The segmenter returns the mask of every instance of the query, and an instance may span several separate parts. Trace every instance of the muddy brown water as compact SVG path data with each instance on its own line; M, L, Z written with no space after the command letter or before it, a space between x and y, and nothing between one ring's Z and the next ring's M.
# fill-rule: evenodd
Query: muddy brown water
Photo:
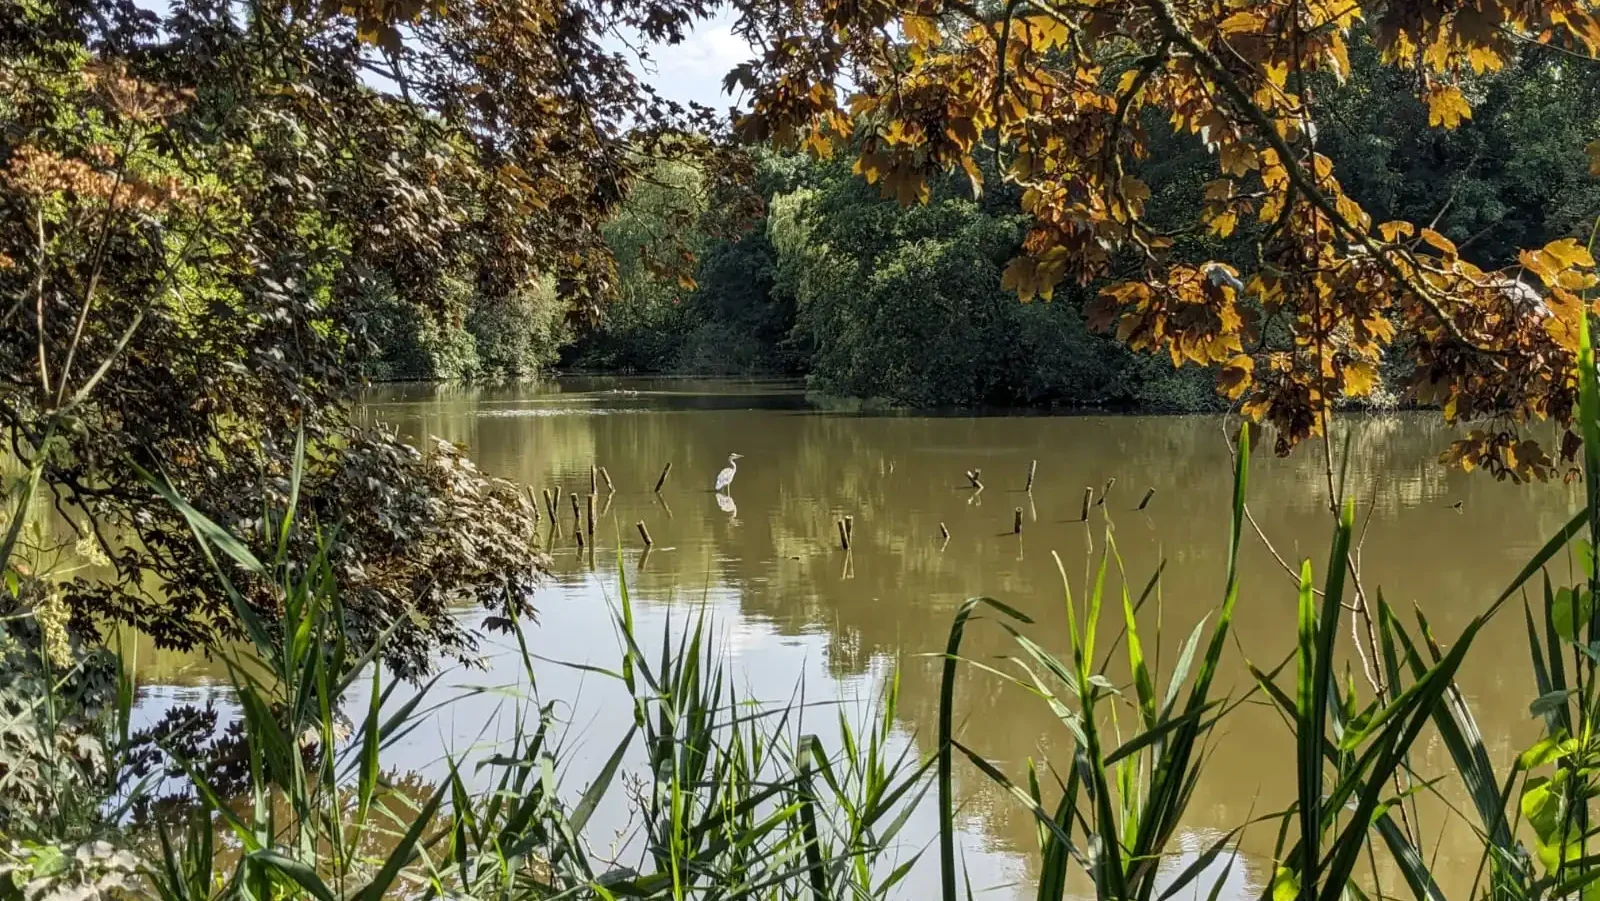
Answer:
M616 491L599 478L597 539L578 551L565 498L561 534L548 541L553 574L536 599L541 621L528 632L536 653L555 660L613 667L620 649L612 622L620 559L646 635L703 607L742 686L762 701L844 699L859 713L899 669L898 739L924 755L936 745L939 660L954 612L967 597L993 595L1036 619L1030 634L1060 652L1068 645L1058 553L1078 598L1110 528L1134 593L1165 559L1158 598L1141 613L1146 653L1158 658L1162 687L1183 640L1222 600L1231 488L1229 452L1221 417L868 414L817 408L788 382L574 378L519 388L386 387L370 392L361 415L413 439L432 436L463 443L485 472L531 486L589 493L590 466L604 466ZM1416 603L1445 641L1482 610L1582 502L1578 487L1559 484L1518 486L1442 469L1436 458L1456 433L1431 414L1343 417L1338 429L1350 431L1349 492L1358 499L1363 583L1402 609ZM1330 533L1324 457L1309 445L1285 460L1258 452L1249 485L1249 507L1277 555L1247 531L1234 635L1216 684L1237 698L1251 690L1246 659L1269 668L1294 649L1295 587L1280 563L1311 557L1321 580ZM1271 707L1254 701L1240 707L1218 728L1169 871L1253 815L1284 809L1295 798L1292 734ZM960 740L1021 780L1028 760L1067 767L1070 737L1041 701L989 674L967 667L957 683ZM1459 680L1499 772L1537 735L1528 707L1534 691L1520 610L1508 609L1479 640ZM976 770L957 766L963 853L975 887L996 898L1031 896L1037 835L1026 811ZM548 662L537 673L540 698L559 701L568 725L566 785L576 794L632 722L625 698L603 677ZM402 772L440 773L444 756L486 748L512 728L505 705L479 693L443 708L387 761ZM1419 801L1424 849L1449 892L1465 893L1481 850L1468 826L1448 810L1463 794L1447 779L1438 798ZM219 671L203 660L144 652L147 709L223 693ZM1224 895L1251 898L1271 879L1273 825L1245 831ZM896 854L926 852L904 891L927 898L938 886L931 809L920 810ZM964 655L1004 669L1018 653L1013 639L991 621L968 628ZM490 667L448 676L456 691L518 678L502 644L490 643ZM1447 773L1450 759L1434 735L1423 734L1414 764L1420 772ZM595 844L603 846L628 825L619 806L597 820ZM743 455L729 492L713 494L712 482L732 452ZM1078 521L1086 485L1098 499L1115 478L1086 526ZM841 551L836 522L852 517L851 550ZM656 543L647 559L635 523L642 519ZM651 490L668 462L672 470L659 497ZM1393 872L1380 862L1381 880L1398 890ZM965 473L975 468L985 489L974 491ZM1032 461L1038 461L1032 492L1024 491ZM816 727L827 740L831 711Z

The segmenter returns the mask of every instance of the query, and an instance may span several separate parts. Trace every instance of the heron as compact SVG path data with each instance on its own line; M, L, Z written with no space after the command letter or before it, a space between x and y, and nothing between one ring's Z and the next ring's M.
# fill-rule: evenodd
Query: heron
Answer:
M719 492L727 489L735 477L737 469L737 460L743 457L737 453L731 453L728 458L729 466L720 471L716 478L714 490Z

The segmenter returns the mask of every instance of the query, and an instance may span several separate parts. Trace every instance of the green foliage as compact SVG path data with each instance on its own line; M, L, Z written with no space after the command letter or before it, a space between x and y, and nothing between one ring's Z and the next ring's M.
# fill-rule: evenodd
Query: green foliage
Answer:
M119 685L118 661L107 652L85 645L67 632L66 609L55 586L8 568L7 590L0 591L0 834L63 834L97 818L95 805L113 789L117 762L110 758L114 743L107 727L114 727Z
M568 339L567 306L556 294L553 277L541 276L505 296L475 293L471 285L460 278L445 279L453 310L465 310L465 314L444 319L403 300L381 280L360 300L366 339L374 352L362 361L363 374L375 381L423 380L427 381L510 380L534 378L557 359L559 349Z
M1000 273L1020 241L1022 221L961 197L954 187L938 192L930 204L904 209L836 168L817 186L774 200L770 230L779 253L778 289L797 298L793 343L810 354L811 384L822 393L875 398L910 406L1003 405L1093 406L1139 403L1162 409L1203 409L1210 405L1208 374L1192 369L1177 375L1142 365L1130 352L1088 330L1079 311L1080 297L1022 305L1000 287Z
M616 217L605 226L605 237L617 261L618 289L602 323L580 340L572 352L573 364L582 368L622 371L660 372L672 370L677 351L696 323L685 302L696 287L694 281L671 264L679 261L661 259L664 246L692 256L706 244L703 221L707 209L702 173L684 164L663 164L625 201Z
M39 899L104 898L134 896L142 887L139 857L102 839L67 845L21 841L12 841L0 847L0 898L4 901L35 901Z
M1320 138L1324 151L1334 159L1346 188L1379 221L1399 219L1430 224L1455 243L1463 255L1487 267L1515 256L1521 247L1535 247L1572 234L1585 235L1600 202L1600 183L1590 176L1583 148L1594 136L1594 108L1600 97L1600 78L1592 67L1550 48L1530 48L1503 71L1470 79L1476 102L1472 118L1453 131L1430 129L1427 106L1417 99L1414 79L1381 64L1371 42L1363 40L1352 45L1353 76L1345 86L1328 93L1328 127Z
M903 210L835 165L768 153L759 158L757 184L768 199L766 217L722 239L715 211L704 209L694 170L667 167L632 197L606 231L619 263L619 295L598 328L581 336L564 358L577 368L740 375L767 373L808 374L815 391L909 406L1127 406L1176 411L1215 408L1211 373L1196 369L1179 370L1141 358L1087 329L1079 309L1089 294L1076 294L1052 304L1021 305L999 288L1001 266L1016 252L1023 218L995 212L996 203L964 200L959 185L946 186L932 207ZM661 268L650 250L664 233L683 229L680 242L698 256L693 284Z
M809 361L789 346L794 320L793 295L773 288L778 261L764 217L744 217L737 208L724 210L721 198L708 191L705 173L684 164L663 164L630 196L605 231L618 265L618 290L597 327L581 332L562 358L577 368L632 372L671 372L730 375L803 372ZM767 198L790 189L805 177L808 167L802 158L758 153L754 187ZM673 263L693 263L692 276Z
M477 356L477 368L467 368L465 375L476 375L493 379L521 379L536 376L557 358L558 348L566 337L566 307L557 296L553 277L546 276L530 282L503 298L481 298L474 303L465 320L465 331L472 336Z
M203 647L238 634L239 625L179 518L152 497L138 468L154 467L213 517L250 536L283 489L294 460L286 435L304 434L313 463L304 484L306 508L339 548L335 555L362 637L399 622L404 634L391 645L408 673L433 664L425 649L467 650L471 643L447 612L452 603L520 604L539 560L531 542L532 511L518 494L483 480L453 449L421 456L386 433L355 429L348 407L367 372L445 377L526 375L551 357L562 313L526 258L542 225L532 214L510 223L493 215L507 202L484 167L472 128L367 85L364 49L337 21L317 18L278 28L275 11L199 0L154 12L113 3L44 0L0 9L0 407L6 451L23 476L11 489L2 557L11 551L36 492L49 490L66 524L110 559L114 577L60 585L75 631L87 635L113 621L135 622L172 647ZM369 371L369 338L384 343L389 354Z

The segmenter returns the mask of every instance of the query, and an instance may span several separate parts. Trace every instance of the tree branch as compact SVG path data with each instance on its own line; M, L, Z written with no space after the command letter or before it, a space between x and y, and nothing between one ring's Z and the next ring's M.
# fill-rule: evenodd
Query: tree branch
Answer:
M1221 88L1237 111L1256 129L1260 136L1278 155L1292 184L1348 238L1360 246L1394 279L1401 284L1430 310L1453 339L1465 346L1487 355L1504 356L1506 352L1478 344L1463 333L1455 320L1427 288L1405 274L1383 248L1377 245L1365 231L1354 226L1317 187L1315 179L1306 173L1288 142L1280 135L1272 122L1215 55L1182 24L1170 0L1147 0L1147 5L1169 39L1182 47Z

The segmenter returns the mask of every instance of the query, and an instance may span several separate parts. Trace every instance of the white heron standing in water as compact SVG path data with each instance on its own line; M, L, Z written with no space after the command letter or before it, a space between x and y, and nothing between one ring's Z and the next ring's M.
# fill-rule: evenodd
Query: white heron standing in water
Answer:
M737 460L742 458L741 454L731 453L728 458L729 466L720 471L715 480L714 491L720 492L725 490L730 486L736 475L737 469Z

